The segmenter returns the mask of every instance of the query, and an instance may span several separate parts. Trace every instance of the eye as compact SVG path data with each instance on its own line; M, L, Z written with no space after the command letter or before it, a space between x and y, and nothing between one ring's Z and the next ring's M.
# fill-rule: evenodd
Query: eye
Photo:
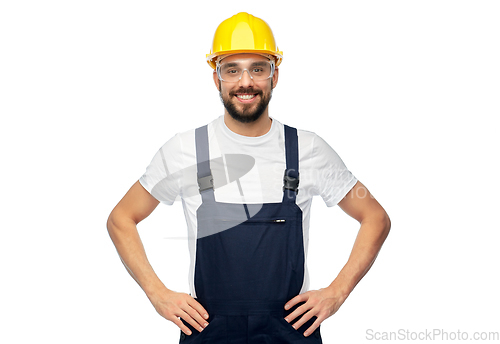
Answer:
M236 68L226 68L228 69L223 69L223 74L228 75L235 75L241 72Z

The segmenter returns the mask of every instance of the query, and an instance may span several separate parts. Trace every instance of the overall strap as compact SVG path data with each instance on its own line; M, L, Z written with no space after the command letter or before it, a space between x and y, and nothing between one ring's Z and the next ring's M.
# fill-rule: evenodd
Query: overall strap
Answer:
M199 189L200 193L202 197L202 202L211 201L215 201L214 194L213 181L213 177L210 168L209 153L208 130L207 125L205 125L196 129L195 130L196 158L197 160L197 173Z
M286 170L285 168L283 183L284 181L283 190L283 202L295 202L298 191L299 179L299 161L298 142L297 129L286 125L284 125L285 146L286 164Z

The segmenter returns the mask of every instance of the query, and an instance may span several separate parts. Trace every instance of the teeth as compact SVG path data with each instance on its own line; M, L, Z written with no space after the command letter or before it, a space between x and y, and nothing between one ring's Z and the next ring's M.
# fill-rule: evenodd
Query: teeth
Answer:
M253 98L254 97L256 96L254 95L244 95L238 94L237 97L244 100L248 100Z

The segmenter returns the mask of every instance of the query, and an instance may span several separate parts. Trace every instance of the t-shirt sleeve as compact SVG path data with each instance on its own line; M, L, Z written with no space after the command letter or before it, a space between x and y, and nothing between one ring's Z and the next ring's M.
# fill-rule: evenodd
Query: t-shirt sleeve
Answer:
M179 198L181 186L181 178L182 173L179 171L181 151L179 136L175 135L162 146L156 153L150 163L147 167L145 172L139 179L140 184L156 199L162 203L167 205L171 205Z
M336 152L320 137L317 134L314 139L313 153L314 165L318 172L317 187L321 196L328 207L336 206L352 188L353 188L357 181L356 177L349 171L344 163Z

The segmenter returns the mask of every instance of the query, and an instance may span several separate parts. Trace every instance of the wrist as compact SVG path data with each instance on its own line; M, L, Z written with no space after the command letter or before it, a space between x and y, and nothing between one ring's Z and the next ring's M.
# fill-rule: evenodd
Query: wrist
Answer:
M352 290L351 288L350 288L346 285L345 284L334 281L326 288L336 299L340 299L343 303L346 300Z
M159 283L154 285L144 286L144 288L143 289L147 296L150 300L158 298L158 296L167 294L168 293L172 292L171 290L167 288L161 282Z

